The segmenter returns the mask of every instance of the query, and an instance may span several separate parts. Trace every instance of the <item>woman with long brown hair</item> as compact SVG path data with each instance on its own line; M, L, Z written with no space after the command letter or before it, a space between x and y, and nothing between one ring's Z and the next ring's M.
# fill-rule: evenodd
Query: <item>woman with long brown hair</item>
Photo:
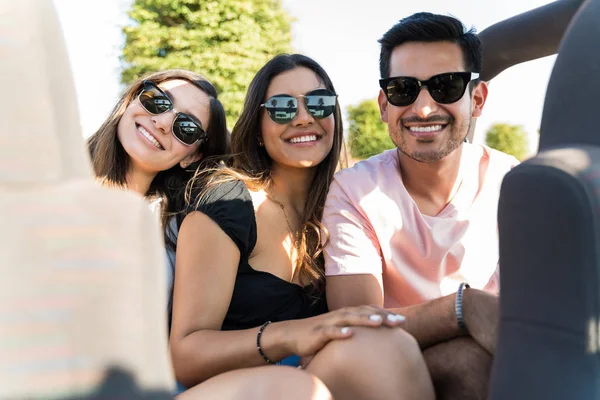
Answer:
M321 217L326 193L338 164L343 141L341 114L334 87L326 72L313 60L301 55L279 55L267 63L257 74L250 85L242 115L232 131L232 167L223 167L201 177L200 192L180 226L170 342L175 373L179 381L189 387L225 371L277 363L299 366L323 381L336 399L433 399L433 388L417 345L413 338L397 327L404 318L373 307L350 308L328 313L324 293Z
M196 172L213 167L230 153L230 135L226 128L225 111L217 96L217 91L207 79L199 74L184 69L172 69L149 74L137 80L126 89L102 126L87 140L95 172L99 180L106 185L135 191L148 199L159 213L168 255L167 281L168 301L167 309L171 310L173 276L177 234L174 221L182 218L181 212L186 208L185 187Z
M229 152L229 133L226 128L225 114L214 87L201 75L185 70L169 70L151 74L135 82L127 88L110 115L98 131L89 138L88 143L96 175L100 181L106 185L135 191L152 201L158 201L167 248L174 251L176 236L171 229L173 218L177 218L185 207L185 188L194 173L217 165ZM331 395L318 379L302 371L266 368L234 371L217 376L181 394L182 399L201 398L238 399L241 392L246 399L278 399L292 387L292 398L300 400L330 399Z

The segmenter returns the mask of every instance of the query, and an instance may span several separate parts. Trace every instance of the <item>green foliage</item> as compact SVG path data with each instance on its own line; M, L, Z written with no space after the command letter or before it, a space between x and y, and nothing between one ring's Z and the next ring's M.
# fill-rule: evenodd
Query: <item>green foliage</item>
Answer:
M522 126L518 125L512 125L500 123L496 123L487 131L486 138L486 144L490 147L514 156L518 159L521 160L527 156L529 152L528 140L527 135Z
M385 150L396 147L389 136L387 125L381 121L377 100L364 100L356 106L347 106L347 116L349 127L349 146L352 157L362 159L378 154Z
M173 68L183 68L203 74L215 85L227 112L228 124L230 128L240 115L247 87L255 73L274 55L291 51L291 19L282 7L280 0L134 0L128 15L133 23L123 28L125 38L122 59L124 65L121 75L122 82L128 84L146 73Z

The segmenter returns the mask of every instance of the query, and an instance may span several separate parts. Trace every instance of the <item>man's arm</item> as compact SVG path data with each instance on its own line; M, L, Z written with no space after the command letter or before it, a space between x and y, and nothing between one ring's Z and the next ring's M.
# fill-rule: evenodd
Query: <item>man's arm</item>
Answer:
M323 223L328 232L329 237L325 248L326 286L328 306L332 310L348 306L369 305L384 307L384 289L382 281L383 263L378 240L370 221L366 218L364 210L358 208L338 182L334 181L330 188L323 215ZM455 294L417 305L391 310L407 317L402 327L414 336L423 349L434 345L467 334L459 329L455 311ZM467 289L463 298L463 307L464 319L470 334L485 349L493 354L495 342L495 331L498 303L496 297L475 289Z
M518 64L551 55L557 53L562 38L573 17L585 0L559 0L499 22L483 30L478 36L483 44L483 69L480 76L485 82L490 80L506 69Z
M534 9L499 22L486 28L478 35L483 45L483 65L480 76L483 81L488 82L497 76L503 71L515 65L556 54L562 38L573 18L585 0L559 0ZM472 143L478 119L473 119L469 130L468 139Z
M419 304L407 307L387 309L391 312L403 315L407 318L401 327L413 335L422 349L468 334L459 328L455 311L456 294L453 294ZM498 317L498 297L476 289L465 289L463 299L463 315L469 334L484 348L493 355L495 349L496 330ZM332 310L348 306L356 306L365 304L383 307L383 290L377 278L372 275L362 274L357 275L331 276L327 277L327 296L329 308Z
M488 82L505 70L515 65L552 55L557 53L561 40L573 17L584 2L584 0L559 0L518 15L499 22L485 29L478 35L483 45L483 64L480 78ZM473 142L477 120L473 118L468 135L468 141Z
M401 326L416 338L421 348L426 348L441 342L464 335L458 327L454 307L455 295L450 295L428 302L413 306L388 310L403 315L407 318ZM383 289L377 278L372 275L362 274L357 275L327 276L327 297L330 310L334 310L342 307L363 305L365 304L383 307Z

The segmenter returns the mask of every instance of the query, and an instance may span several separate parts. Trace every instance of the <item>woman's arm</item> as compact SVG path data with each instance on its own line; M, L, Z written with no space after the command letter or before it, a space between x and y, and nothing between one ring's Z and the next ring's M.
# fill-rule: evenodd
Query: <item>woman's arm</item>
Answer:
M258 328L235 331L220 331L232 297L240 256L240 252L231 238L208 216L200 212L192 212L184 219L179 233L176 257L176 267L170 348L176 377L184 386L191 387L217 374L240 368L266 365L257 350L256 343ZM270 360L278 361L292 354L303 356L316 354L329 340L349 338L353 333L347 326L397 326L403 321L395 316L389 319L386 311L369 307L350 308L307 319L272 323L265 329L261 339L261 347Z
M184 219L179 233L176 257L176 271L174 291L172 325L170 344L174 368L177 379L183 384L189 387L220 373L240 368L264 365L264 360L260 357L256 347L257 329L224 332L220 330L231 300L240 257L240 252L233 240L208 216L200 212L193 212ZM284 357L291 354L285 347L285 343L278 343L276 335L269 335L270 343L265 340L262 344L265 352L275 359ZM278 327L270 326L268 330L277 331Z
M562 38L573 17L585 0L560 0L499 22L483 30L478 36L483 44L483 67L481 73L481 79L488 81L507 69L517 64L547 56L557 53Z

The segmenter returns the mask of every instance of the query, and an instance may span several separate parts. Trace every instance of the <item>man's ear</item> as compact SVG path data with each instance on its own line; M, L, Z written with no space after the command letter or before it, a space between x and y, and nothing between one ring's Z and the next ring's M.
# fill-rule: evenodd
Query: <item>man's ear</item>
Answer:
M385 94L382 89L380 89L378 97L378 102L380 111L380 115L381 119L384 123L388 123L388 117L387 113L388 107L388 102Z
M482 111L486 101L488 93L488 87L486 82L481 81L477 83L473 89L472 98L472 117L475 118L479 117L482 113Z
M190 154L180 161L180 164L181 168L186 168L190 165L196 162L201 160L203 156L203 154L199 152L195 152L191 154Z

